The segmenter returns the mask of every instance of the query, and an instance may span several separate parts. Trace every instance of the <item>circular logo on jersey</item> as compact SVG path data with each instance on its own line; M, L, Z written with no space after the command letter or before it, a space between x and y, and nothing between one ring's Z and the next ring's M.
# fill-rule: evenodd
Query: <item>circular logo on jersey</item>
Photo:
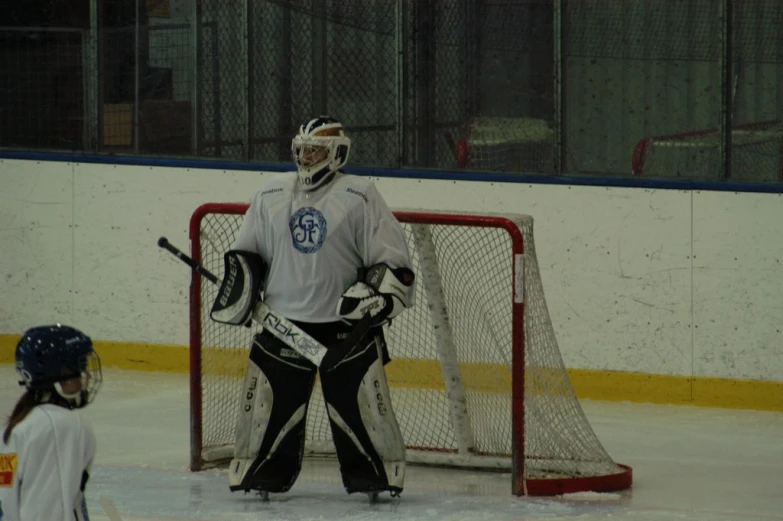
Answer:
M303 207L296 212L291 218L289 222L294 247L299 251L306 254L313 253L320 249L325 239L327 232L327 225L326 220L321 212L312 207Z

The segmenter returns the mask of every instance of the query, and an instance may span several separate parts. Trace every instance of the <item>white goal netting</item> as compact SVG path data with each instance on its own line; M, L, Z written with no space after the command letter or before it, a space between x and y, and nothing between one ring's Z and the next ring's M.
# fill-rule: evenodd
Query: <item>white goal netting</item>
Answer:
M501 172L523 172L544 173L554 171L555 134L549 123L541 119L521 117L483 117L477 117L468 125L466 135L460 139L464 142L458 149L458 166L478 171Z
M647 177L680 177L688 179L723 179L724 168L721 162L720 147L722 138L717 129L710 129L646 138L638 142L634 150L632 162L632 171L634 175L643 175ZM783 181L783 121L774 120L740 125L732 129L731 138L731 181L755 181L778 182Z
M630 470L615 464L597 439L576 398L560 354L549 316L535 253L532 218L525 216L481 216L396 212L406 231L418 281L415 307L402 313L386 331L392 361L387 367L393 404L407 445L409 462L508 470L521 480L550 480L612 476L610 489L630 486ZM217 324L208 318L217 287L195 279L192 294L192 465L195 470L230 458L240 390L253 329ZM222 274L223 254L231 245L246 205L215 204L201 207L192 220L191 239L194 256L213 273ZM307 446L310 453L331 452L331 435L322 396L316 385L307 421Z

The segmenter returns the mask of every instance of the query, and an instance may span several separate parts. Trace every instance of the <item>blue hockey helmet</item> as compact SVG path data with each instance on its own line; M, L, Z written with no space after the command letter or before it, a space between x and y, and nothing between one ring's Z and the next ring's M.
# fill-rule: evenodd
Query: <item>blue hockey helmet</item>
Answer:
M35 327L26 331L18 343L15 354L16 369L23 380L19 383L29 390L44 390L53 389L73 407L82 407L93 400L102 382L102 374L100 360L89 337L77 329L64 325L57 324ZM65 381L79 379L82 384L74 389L70 384L67 389L61 384Z

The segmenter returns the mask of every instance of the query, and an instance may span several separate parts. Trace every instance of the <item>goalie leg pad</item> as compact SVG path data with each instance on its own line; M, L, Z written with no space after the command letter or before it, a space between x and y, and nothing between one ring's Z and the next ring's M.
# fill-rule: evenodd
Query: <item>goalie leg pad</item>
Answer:
M270 492L285 492L290 489L300 473L304 448L306 418L308 403L314 384L316 372L315 366L266 331L254 337L238 412L236 431L235 456L229 467L229 490L260 490Z
M392 408L387 380L384 369L385 345L382 332L377 328L371 332L344 362L331 371L321 373L321 382L344 485L348 493L358 492L389 491L398 494L403 490L405 467L405 446L400 429Z

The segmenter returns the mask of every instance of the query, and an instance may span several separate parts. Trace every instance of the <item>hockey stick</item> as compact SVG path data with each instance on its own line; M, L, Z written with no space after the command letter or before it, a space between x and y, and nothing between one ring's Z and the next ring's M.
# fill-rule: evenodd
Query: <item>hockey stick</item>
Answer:
M346 339L327 347L316 340L296 325L261 302L257 304L252 316L252 320L304 357L320 367L327 351L346 351L357 345L366 334L372 326L372 319L368 314L358 322ZM172 244L164 237L159 237L158 246L170 252L194 270L214 284L219 284L218 278L206 268Z
M160 237L158 240L158 246L168 251L177 257L186 264L213 283L217 285L219 281L217 277L190 257L169 242L166 237Z

